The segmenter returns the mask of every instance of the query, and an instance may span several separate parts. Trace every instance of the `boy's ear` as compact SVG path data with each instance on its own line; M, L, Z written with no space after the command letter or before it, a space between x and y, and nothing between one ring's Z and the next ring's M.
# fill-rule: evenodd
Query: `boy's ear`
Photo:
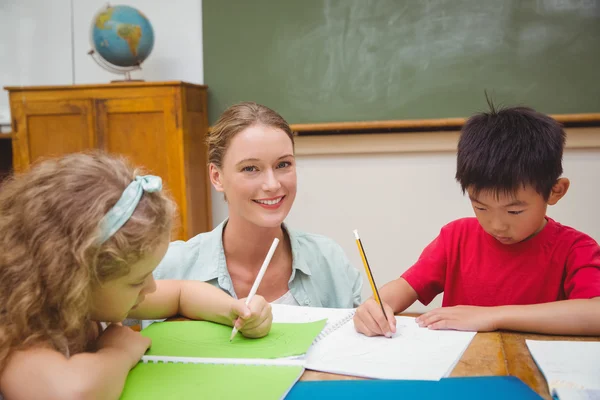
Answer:
M550 195L547 201L548 205L554 205L563 197L564 197L568 190L570 185L570 181L566 178L559 178L556 183L552 187Z
M211 163L210 165L209 163L209 175L211 182L214 187L216 191L221 192L225 191L224 190L223 185L221 180L221 176L222 174L220 170L215 164Z

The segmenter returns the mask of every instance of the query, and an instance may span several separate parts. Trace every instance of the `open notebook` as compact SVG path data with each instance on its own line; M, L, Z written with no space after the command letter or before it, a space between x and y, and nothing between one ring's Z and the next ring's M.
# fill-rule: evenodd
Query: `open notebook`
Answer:
M325 321L301 324L274 324L268 336L258 339L248 339L239 334L230 342L231 327L208 322L193 321L155 323L142 331L142 335L152 338L152 345L140 363L130 371L121 398L130 399L196 398L210 393L210 398L282 399L304 371L304 361L292 357L304 354L325 325Z
M327 320L325 326L315 339L315 343L322 339L353 318L356 309L340 308L327 308L307 307L276 304L272 304L273 323L310 323L323 320Z
M340 374L382 379L438 380L449 375L477 332L435 331L419 327L414 318L408 317L397 317L397 332L393 338L377 337L370 338L356 332L353 321L355 309L325 309L277 305L273 305L274 321L297 322L305 322L328 318L328 323L305 355L307 369Z
M600 341L586 341L579 342L571 341L548 341L526 340L527 345L535 361L548 383L549 390L554 397L563 400L585 400L589 399L600 400Z

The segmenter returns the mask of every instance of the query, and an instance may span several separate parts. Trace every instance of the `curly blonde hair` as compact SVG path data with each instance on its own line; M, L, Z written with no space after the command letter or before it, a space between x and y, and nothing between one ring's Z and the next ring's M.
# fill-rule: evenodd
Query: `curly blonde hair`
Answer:
M140 172L129 165L124 159L98 152L84 154L73 154L39 163L27 172L8 179L0 188L0 371L12 351L25 349L35 345L49 345L60 351L74 353L85 350L90 333L91 288L95 285L126 275L130 265L143 257L167 237L171 230L174 208L173 202L165 192L144 193L132 217L117 233L99 246L99 221L113 207L129 184Z
M209 132L207 137L208 151L208 161L218 167L222 169L222 162L226 151L232 138L241 131L249 127L256 125L262 125L279 129L283 131L290 139L294 146L294 134L291 128L285 119L275 111L265 106L252 102L243 102L231 106L221 114L218 120Z

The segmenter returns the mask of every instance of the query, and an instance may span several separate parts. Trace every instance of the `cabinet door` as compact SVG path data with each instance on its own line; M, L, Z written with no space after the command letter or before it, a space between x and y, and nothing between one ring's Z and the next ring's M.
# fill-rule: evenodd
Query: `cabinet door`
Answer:
M42 157L58 156L88 149L95 147L94 122L93 104L91 100L65 100L63 101L47 101L25 102L13 105L14 114L13 151L15 171L20 171L27 169L30 164Z
M148 172L162 177L165 185L169 190L177 203L179 219L177 238L185 238L185 217L184 172L182 166L182 135L177 110L171 97L165 96L156 97L96 100L97 140L100 147L111 153L121 154L126 156L133 164L144 167Z

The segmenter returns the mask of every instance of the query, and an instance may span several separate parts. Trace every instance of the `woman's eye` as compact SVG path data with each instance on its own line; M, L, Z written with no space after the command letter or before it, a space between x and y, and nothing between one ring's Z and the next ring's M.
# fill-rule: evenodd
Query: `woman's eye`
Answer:
M278 164L277 168L284 168L292 165L291 162L287 161L283 161Z
M253 172L257 170L258 169L254 166L247 166L242 168L242 172Z

